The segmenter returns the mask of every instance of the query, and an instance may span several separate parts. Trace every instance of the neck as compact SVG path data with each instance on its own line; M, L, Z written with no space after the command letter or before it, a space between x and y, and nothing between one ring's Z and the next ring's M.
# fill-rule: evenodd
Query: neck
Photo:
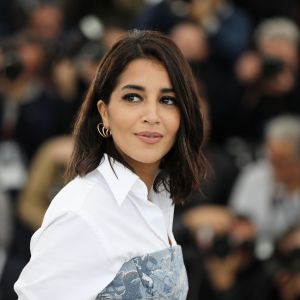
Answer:
M136 175L138 175L141 180L146 184L148 191L149 192L153 185L158 169L159 169L160 161L155 162L151 163L146 163L135 160L126 155L120 151L121 154L126 161L133 170Z
M146 185L149 192L153 185L158 168L158 164L153 164L149 165L145 164L135 164L133 167L134 171Z

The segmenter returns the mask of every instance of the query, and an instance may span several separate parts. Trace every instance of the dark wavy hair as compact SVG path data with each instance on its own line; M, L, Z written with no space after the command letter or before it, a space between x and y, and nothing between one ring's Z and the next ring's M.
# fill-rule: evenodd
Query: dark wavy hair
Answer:
M177 105L180 111L181 122L174 145L162 160L159 173L156 177L154 183L154 191L159 192L161 184L169 192L174 203L183 203L194 192L200 190L200 183L206 172L206 161L203 155L202 148L204 138L203 119L200 109L198 90L190 67L178 48L168 37L158 32L133 30L113 46L101 60L95 77L88 91L77 118L74 129L75 143L74 150L66 173L68 181L78 175L83 176L93 170L99 165L104 153L132 169L116 149L112 138L103 139L97 131L96 127L98 123L102 121L97 109L97 101L101 99L108 105L112 93L117 84L119 77L127 65L133 60L143 58L154 60L160 63L166 68L176 95Z

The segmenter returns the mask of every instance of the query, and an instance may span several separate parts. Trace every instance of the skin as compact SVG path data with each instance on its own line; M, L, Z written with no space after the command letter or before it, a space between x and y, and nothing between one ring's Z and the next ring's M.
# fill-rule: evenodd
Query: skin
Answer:
M300 273L290 273L284 270L278 270L275 274L275 280L279 288L279 291L283 300L293 300L298 299L297 297L300 293ZM279 246L282 253L287 252L293 249L300 248L300 228L287 235L281 242Z
M295 145L289 141L283 140L270 140L266 142L266 147L269 160L270 160L275 178L284 185L287 191L291 194L300 190L300 158L299 154L297 154Z
M258 48L257 52L249 51L245 53L238 59L235 70L239 80L246 84L252 84L259 80L262 73L262 65L261 56L276 58L284 63L282 70L277 74L273 76L268 80L264 80L263 92L268 95L275 95L287 93L294 88L296 81L296 74L298 70L299 59L297 45L283 38L277 38L267 39L262 37L258 44Z
M291 250L296 248L300 248L300 228L298 228L298 229L289 234L284 238L280 244L280 251L283 252L287 252Z
M299 59L297 45L285 39L281 38L274 38L272 39L263 39L259 42L258 46L259 50L263 55L277 58L283 61L291 70L296 72L299 61Z
M189 210L183 215L183 222L192 232L196 233L197 229L200 227L209 225L215 232L221 233L228 232L232 226L233 220L233 215L227 210L221 207L214 205L202 205Z
M148 59L137 59L129 63L119 78L117 85L111 95L108 106L101 100L98 101L97 106L103 121L104 127L111 130L113 140L117 149L139 177L144 181L149 191L150 190L162 159L169 151L175 142L180 123L180 111L176 104L176 97L166 69L156 61ZM140 137L143 132L158 133L161 138L153 138L153 136L147 138Z
M170 36L179 48L185 57L187 59L191 61L205 61L208 57L209 52L208 48L208 44L206 34L203 29L199 26L192 24L186 23L175 26L170 35Z
M192 0L190 6L190 15L191 19L196 21L200 24L203 24L208 19L212 16L213 16L218 5L222 4L225 0Z
M252 224L234 217L228 209L214 205L201 205L201 206L188 210L183 216L183 221L189 230L196 235L199 228L211 228L215 234L223 234L230 233L236 239L241 241L251 239L255 234L255 230ZM238 272L244 267L247 266L249 259L249 255L243 251L236 250L223 258L218 257L214 255L206 258L204 262L207 271L211 282L215 290L220 291L225 291L231 288L235 284ZM199 240L197 240L198 246L200 247L201 251L206 250L212 246L210 242L203 244L203 240L199 245Z

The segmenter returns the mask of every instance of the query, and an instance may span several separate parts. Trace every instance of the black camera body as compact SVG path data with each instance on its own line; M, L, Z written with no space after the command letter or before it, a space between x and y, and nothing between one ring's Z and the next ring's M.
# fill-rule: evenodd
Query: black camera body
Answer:
M295 274L300 274L300 248L296 248L284 253L279 253L276 255L276 259L278 264L280 268L285 270L290 273Z
M234 237L229 234L217 234L219 235L215 235L212 241L211 247L208 249L207 253L208 255L217 257L223 259L235 251L242 250L249 251L249 253L253 253L254 243L252 240L242 241L237 241Z
M283 70L284 66L284 62L278 58L273 57L269 56L264 56L263 58L262 56L261 63L262 67L261 78L265 80L270 79L277 75Z
M224 258L228 256L235 248L234 242L233 241L229 234L224 234L222 235L217 235L213 238L212 245L210 249L209 253L220 258Z
M0 73L4 75L7 78L13 81L17 79L22 72L23 68L22 62L21 61L16 51L12 50L7 50L3 52L3 58L2 62L0 66Z

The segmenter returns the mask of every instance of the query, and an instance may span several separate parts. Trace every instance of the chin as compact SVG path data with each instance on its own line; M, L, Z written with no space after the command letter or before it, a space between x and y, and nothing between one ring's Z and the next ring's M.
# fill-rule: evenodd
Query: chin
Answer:
M154 153L147 153L147 151L139 151L139 153L125 153L125 158L128 162L144 164L151 165L155 164L159 165L159 164L161 160L164 156L164 155L165 154L159 155L156 150Z
M138 155L140 156L131 157L131 159L137 162L147 164L159 164L162 158L161 156L157 156L156 154L156 156L144 155Z
M158 149L158 147L146 147L148 148L142 147L137 146L135 147L130 147L130 149L127 148L129 147L116 147L119 152L129 164L133 167L133 164L157 165L157 167L159 166L160 162L170 150L169 147L160 147L166 149Z

